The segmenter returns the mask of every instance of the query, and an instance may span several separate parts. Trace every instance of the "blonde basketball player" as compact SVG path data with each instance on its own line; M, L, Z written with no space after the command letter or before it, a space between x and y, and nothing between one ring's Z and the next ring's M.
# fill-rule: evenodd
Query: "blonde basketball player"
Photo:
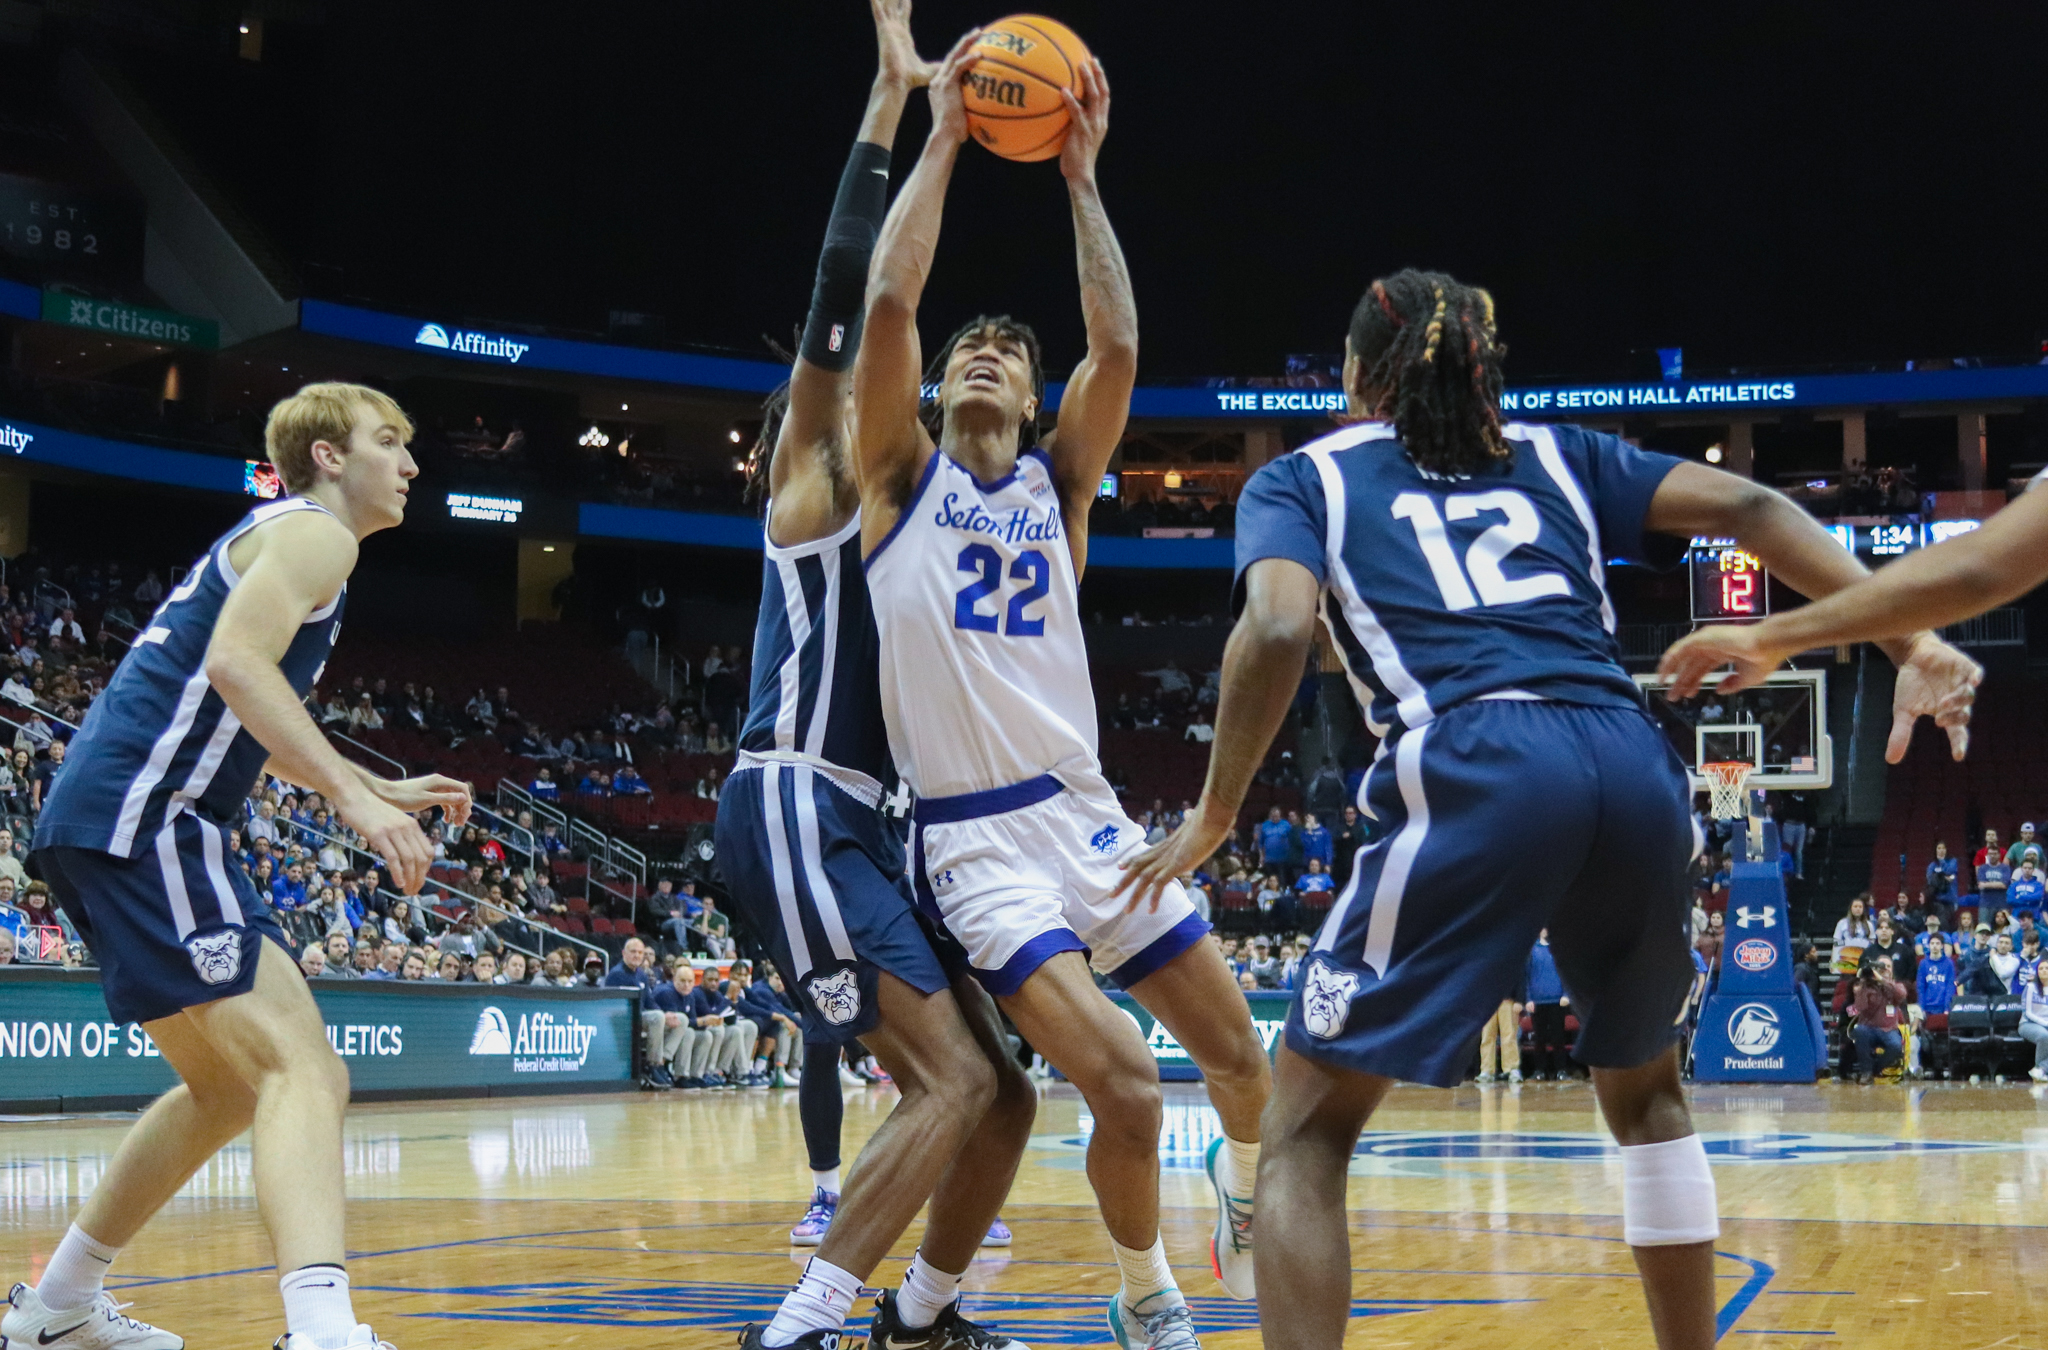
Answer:
M1019 1030L1081 1090L1095 1119L1087 1166L1124 1280L1108 1318L1119 1345L1188 1350L1196 1340L1158 1234L1158 1149L1161 1109L1156 1066L1134 1024L1097 990L1089 964L1116 980L1165 1025L1201 1068L1224 1129L1208 1158L1219 1207L1211 1262L1231 1295L1253 1298L1250 1200L1270 1071L1243 998L1182 890L1170 886L1158 906L1129 911L1113 897L1121 856L1143 843L1103 776L1076 589L1086 561L1088 506L1126 423L1137 364L1137 319L1129 278L1096 181L1096 160L1107 129L1110 91L1099 62L1083 65L1060 164L1073 209L1088 352L1067 385L1055 432L1033 443L1043 390L1038 344L1029 327L1008 318L976 318L950 337L925 374L915 316L935 250L947 186L967 130L960 83L970 68L972 33L956 47L930 89L934 129L885 224L870 277L865 339L855 367L856 443L867 576L880 635L884 711L895 761L918 795L911 857L920 906L944 922ZM939 384L936 405L920 420L923 381Z

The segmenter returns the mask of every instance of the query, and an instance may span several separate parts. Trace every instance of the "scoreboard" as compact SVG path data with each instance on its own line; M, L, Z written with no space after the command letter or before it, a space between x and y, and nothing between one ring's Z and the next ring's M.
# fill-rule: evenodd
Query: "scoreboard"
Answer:
M1758 620L1769 614L1768 577L1760 561L1731 539L1695 539L1688 555L1692 618L1695 623Z
M1692 619L1696 623L1758 620L1769 615L1768 576L1759 559L1741 548L1734 539L1694 537L1687 555L1690 582ZM1822 526L1837 543L1866 564L1880 564L1980 528L1982 521L1964 519L1923 522L1911 517L1887 518L1842 519Z

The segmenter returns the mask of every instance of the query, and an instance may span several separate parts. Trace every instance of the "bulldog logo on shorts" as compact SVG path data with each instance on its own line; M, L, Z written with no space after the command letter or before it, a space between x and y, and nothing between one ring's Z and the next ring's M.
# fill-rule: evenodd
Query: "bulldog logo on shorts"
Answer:
M1311 1035L1324 1039L1331 1039L1341 1032L1348 1017L1349 1003L1356 993L1360 980L1357 974L1338 970L1318 959L1307 967L1301 1005L1304 1025Z
M206 936L191 938L186 945L198 977L208 985L220 985L234 981L240 973L242 962L241 934L235 930L226 930Z
M806 983L806 990L813 1004L824 1019L834 1026L846 1025L860 1015L860 993L856 971L849 968L843 968L828 976L815 976Z

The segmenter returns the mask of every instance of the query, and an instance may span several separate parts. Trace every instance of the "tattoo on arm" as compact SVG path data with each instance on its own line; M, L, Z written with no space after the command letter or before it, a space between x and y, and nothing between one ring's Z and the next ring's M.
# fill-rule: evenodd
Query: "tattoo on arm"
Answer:
M1076 187L1072 195L1083 309L1091 347L1111 343L1135 344L1137 323L1134 296L1125 259L1098 190L1092 184Z

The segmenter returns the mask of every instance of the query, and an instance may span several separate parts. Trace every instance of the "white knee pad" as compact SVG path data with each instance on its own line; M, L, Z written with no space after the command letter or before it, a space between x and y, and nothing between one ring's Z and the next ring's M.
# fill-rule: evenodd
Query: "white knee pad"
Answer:
M1680 1245L1713 1240L1719 1237L1716 1188L1702 1141L1695 1133L1673 1141L1620 1147L1623 1172L1623 1212L1625 1241L1632 1246Z

